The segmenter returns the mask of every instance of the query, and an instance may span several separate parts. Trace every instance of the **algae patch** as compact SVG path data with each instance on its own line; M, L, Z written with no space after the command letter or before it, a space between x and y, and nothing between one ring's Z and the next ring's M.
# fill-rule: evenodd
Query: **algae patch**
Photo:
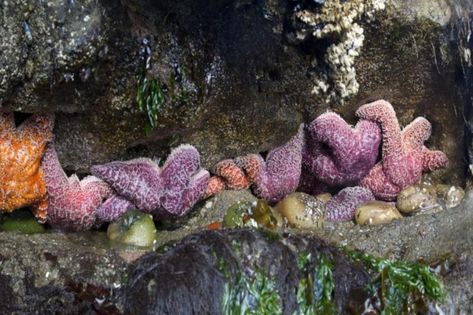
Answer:
M430 270L428 266L418 263L414 263L377 258L363 253L353 252L345 250L346 254L353 260L361 263L376 274L369 287L369 289L373 296L373 301L372 305L380 309L382 314L408 314L425 313L430 302L440 302L445 299L446 293L442 283L434 273Z

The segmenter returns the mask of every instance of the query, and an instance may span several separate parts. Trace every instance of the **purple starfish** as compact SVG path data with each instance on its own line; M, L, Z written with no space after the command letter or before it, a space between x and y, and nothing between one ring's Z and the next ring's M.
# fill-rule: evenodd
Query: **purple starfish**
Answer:
M382 160L373 167L365 178L360 183L362 186L370 188L376 197L383 200L390 201L395 200L398 193L404 188L415 183L420 179L423 172L429 172L444 167L448 164L448 158L443 152L428 149L423 143L430 137L432 128L429 121L422 117L416 118L401 131L401 129L394 109L391 104L383 100L379 100L362 106L356 112L356 116L378 123L382 129L383 136L382 155Z
M100 218L109 221L114 219L133 205L142 211L153 214L156 218L175 217L183 216L192 206L202 198L206 190L210 174L205 170L200 168L200 159L198 151L192 145L181 145L173 150L161 168L150 159L142 158L126 161L119 161L92 167L91 171L94 175L103 179L112 187L121 198L114 196L99 209Z
M49 145L43 157L42 165L48 196L47 222L53 227L65 231L82 231L90 229L94 224L96 220L96 209L111 192L111 190L105 182L93 176L89 176L80 181L75 174L68 178L62 169L55 150L53 146Z
M284 145L270 151L267 156L266 163L259 154L250 154L244 157L237 158L235 162L248 174L255 174L253 190L258 197L265 199L271 203L275 203L287 195L295 191L299 183L301 173L302 155L302 149L304 142L304 125L301 124L297 134L293 137ZM256 164L256 172L254 169Z
M340 192L327 202L325 210L325 219L328 221L347 221L355 219L355 211L357 206L363 203L370 201L375 200L375 198L371 191L367 188L356 186L354 187L348 187L341 190Z
M301 182L302 186L310 186L309 190L317 189L319 185L336 187L357 184L368 172L375 165L381 140L381 128L374 122L364 120L360 120L354 128L349 125L337 114L332 112L328 112L318 117L309 125L306 145L303 151L303 170L304 176Z

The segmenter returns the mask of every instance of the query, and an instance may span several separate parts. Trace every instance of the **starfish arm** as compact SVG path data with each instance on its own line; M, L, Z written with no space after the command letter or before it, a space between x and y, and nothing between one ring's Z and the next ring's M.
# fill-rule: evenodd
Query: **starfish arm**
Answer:
M249 180L242 169L231 159L227 159L219 162L215 165L212 172L218 176L224 179L227 188L233 190L238 190L245 189L249 188L250 184L251 184Z
M394 201L401 189L392 183L390 181L383 171L382 163L377 163L371 170L365 178L360 181L360 186L370 189L374 196L378 199L386 201Z
M39 222L43 224L47 221L47 212L49 205L47 195L45 195L44 198L37 202L33 207L33 213L36 218Z
M276 202L286 195L295 191L299 183L302 163L302 151L304 144L304 136L303 132L305 126L301 123L297 134L293 137L284 145L269 152L266 161L266 183L260 183L267 187L263 190L267 190L268 194L266 198L271 203Z
M211 197L215 195L219 192L224 190L226 186L225 184L225 180L222 178L218 176L212 176L209 180L208 185L206 191L204 195L204 199Z
M309 126L309 131L313 139L316 141L326 144L329 148L335 164L338 168L349 169L354 161L356 160L353 156L357 154L359 147L359 143L351 126L337 114L332 112L323 114L314 120Z
M111 195L106 201L99 206L96 211L97 219L102 222L111 222L116 220L128 211L134 208L133 203L129 201L125 198L115 194Z
M377 101L363 105L356 111L356 115L360 118L376 122L380 125L383 135L383 145L382 149L383 153L383 158L386 156L401 156L403 151L400 127L394 110L391 104L383 100L379 100Z
M188 184L190 177L200 169L200 155L196 148L187 144L183 144L172 150L161 170L161 176L164 186L167 187L171 186L181 190L185 188Z
M48 194L52 196L64 194L65 189L67 189L69 185L69 181L59 162L56 151L53 144L49 144L44 154L42 162L42 166L43 172Z
M86 177L80 181L80 189L86 193L95 196L95 199L100 200L100 202L104 199L108 197L112 194L112 190L108 184L99 178L98 178L94 176L88 176Z
M379 146L381 142L382 138L381 130L377 123L370 121L361 119L357 124L355 128L359 137L360 145L360 156L359 163L362 159L362 164L366 165L366 173L374 166L377 160L379 153Z
M180 207L176 209L176 213L178 216L182 216L186 214L196 203L203 199L206 190L208 186L209 178L209 173L205 170L201 169L197 174L193 176L189 184L189 185L183 193L182 200Z
M34 114L29 117L19 126L17 130L20 137L23 138L28 137L33 140L36 141L38 146L44 145L53 139L54 118L54 114Z
M344 173L339 170L335 164L332 158L322 153L320 153L314 160L311 166L311 170L315 176L316 179L330 186L335 186L344 185L346 177Z
M325 219L328 221L346 221L353 220L355 216L355 211L357 206L363 203L374 200L375 198L372 193L368 188L357 186L353 187L348 187L343 189L336 195L326 203Z
M435 151L427 149L429 148L424 147L422 152L423 154L422 165L423 171L429 172L442 168L446 167L448 164L448 157L443 152L435 150Z
M91 166L91 173L95 176L100 178L109 184L116 192L132 202L142 211L150 212L159 207L159 201L163 188L163 184L160 175L160 170L156 163L148 159L136 159L125 162L117 161L102 165Z
M407 125L401 132L403 144L407 150L417 150L421 148L426 140L430 138L432 128L430 122L426 119L422 117L418 117Z
M242 157L238 157L234 160L236 165L243 170L250 183L255 183L258 178L263 170L265 166L264 160L262 158L259 154L249 154Z

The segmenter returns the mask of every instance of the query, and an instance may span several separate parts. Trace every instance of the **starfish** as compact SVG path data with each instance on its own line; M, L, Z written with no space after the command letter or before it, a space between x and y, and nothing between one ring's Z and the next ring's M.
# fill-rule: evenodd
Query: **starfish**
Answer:
M357 110L356 115L363 119L370 120L379 124L382 130L383 135L382 154L382 160L375 165L364 179L359 184L370 189L377 198L387 201L393 201L402 189L417 182L421 177L423 172L430 172L440 168L445 167L448 163L448 158L443 152L430 150L423 144L431 136L431 123L423 117L419 117L414 120L401 131L395 112L391 104L383 100L379 100L372 103L366 104L362 106Z
M253 182L256 176L255 171L258 165L248 163L245 170L238 166L233 159L226 159L219 162L212 168L211 172L215 175L210 178L205 197L206 198L214 195L220 191L225 189L236 190L248 189Z
M381 141L381 130L375 122L364 120L360 120L354 128L349 125L337 114L332 112L328 112L315 119L308 127L308 139L305 147L303 151L303 169L316 178L317 185L321 183L328 186L337 187L355 184L364 177L375 164L378 155L379 145Z
M362 187L358 186L348 187L343 189L336 195L328 201L325 207L325 219L328 221L349 221L354 219L355 215L356 207L361 204L370 201L375 200L375 198L371 191L367 188Z
M47 221L52 227L66 231L82 231L90 229L96 221L96 210L103 201L112 191L105 182L93 176L89 176L81 180L74 174L68 178L62 169L55 150L52 145L48 145L47 149L44 155L42 166L44 170L45 181L47 189L49 202L47 214Z
M301 173L302 155L302 148L304 144L304 125L301 124L297 134L290 139L287 143L282 146L272 150L268 154L265 161L260 154L250 154L243 157L239 157L235 161L246 173L254 183L253 191L257 196L266 200L271 203L275 203L287 195L295 191L299 183Z
M13 113L0 113L0 211L7 212L11 212L16 209L24 207L33 206L33 210L40 223L46 220L46 210L48 206L46 190L41 165L41 160L48 142L52 140L53 136L52 132L54 124L54 116L49 114L35 114L26 119L21 125L15 126Z
M207 188L210 174L205 170L200 168L200 159L198 151L192 145L181 145L173 150L162 167L150 159L140 158L127 161L118 161L98 166L93 166L91 170L92 174L106 181L122 199L112 196L113 200L107 200L104 208L100 209L101 217L110 219L115 216L111 211L117 214L122 213L131 207L131 203L135 207L144 212L153 214L156 218L179 217L184 215L195 203L201 200ZM129 203L122 200L126 199Z

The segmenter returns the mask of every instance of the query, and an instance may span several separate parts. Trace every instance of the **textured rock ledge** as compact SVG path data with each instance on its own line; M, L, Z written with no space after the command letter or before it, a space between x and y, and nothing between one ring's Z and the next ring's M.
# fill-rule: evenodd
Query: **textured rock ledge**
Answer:
M223 257L231 269L241 264L270 272L275 278L284 299L284 310L291 310L294 306L294 297L287 293L288 288L297 281L296 252L304 249L314 253L321 251L336 256L337 273L354 273L340 283L356 286L366 282L366 274L352 265L332 247L327 247L312 235L297 235L291 231L282 232L282 239L268 238L267 233L245 230L199 231L172 245L163 247L158 252L147 254L132 263L126 262L143 252L132 252L110 247L103 232L80 234L65 234L53 233L30 235L21 235L14 233L0 233L0 297L0 307L8 313L17 314L83 313L92 312L111 314L141 312L166 312L173 306L184 312L191 310L214 310L223 286L223 276L217 268L217 257ZM473 220L473 194L469 192L463 206L442 213L407 218L385 226L365 227L339 225L335 231L330 228L314 233L335 244L347 245L377 255L409 260L422 259L442 265L441 274L449 294L447 302L441 306L446 315L472 311L470 302L473 297L472 243L473 237L469 231ZM346 296L353 287L341 286L337 294L339 310L344 309L347 302ZM217 208L222 207L224 199L214 203ZM216 218L207 212L206 218L211 221ZM202 227L187 231L193 233L205 227L202 223ZM187 233L182 233L168 239L175 239ZM177 303L184 300L196 303Z

